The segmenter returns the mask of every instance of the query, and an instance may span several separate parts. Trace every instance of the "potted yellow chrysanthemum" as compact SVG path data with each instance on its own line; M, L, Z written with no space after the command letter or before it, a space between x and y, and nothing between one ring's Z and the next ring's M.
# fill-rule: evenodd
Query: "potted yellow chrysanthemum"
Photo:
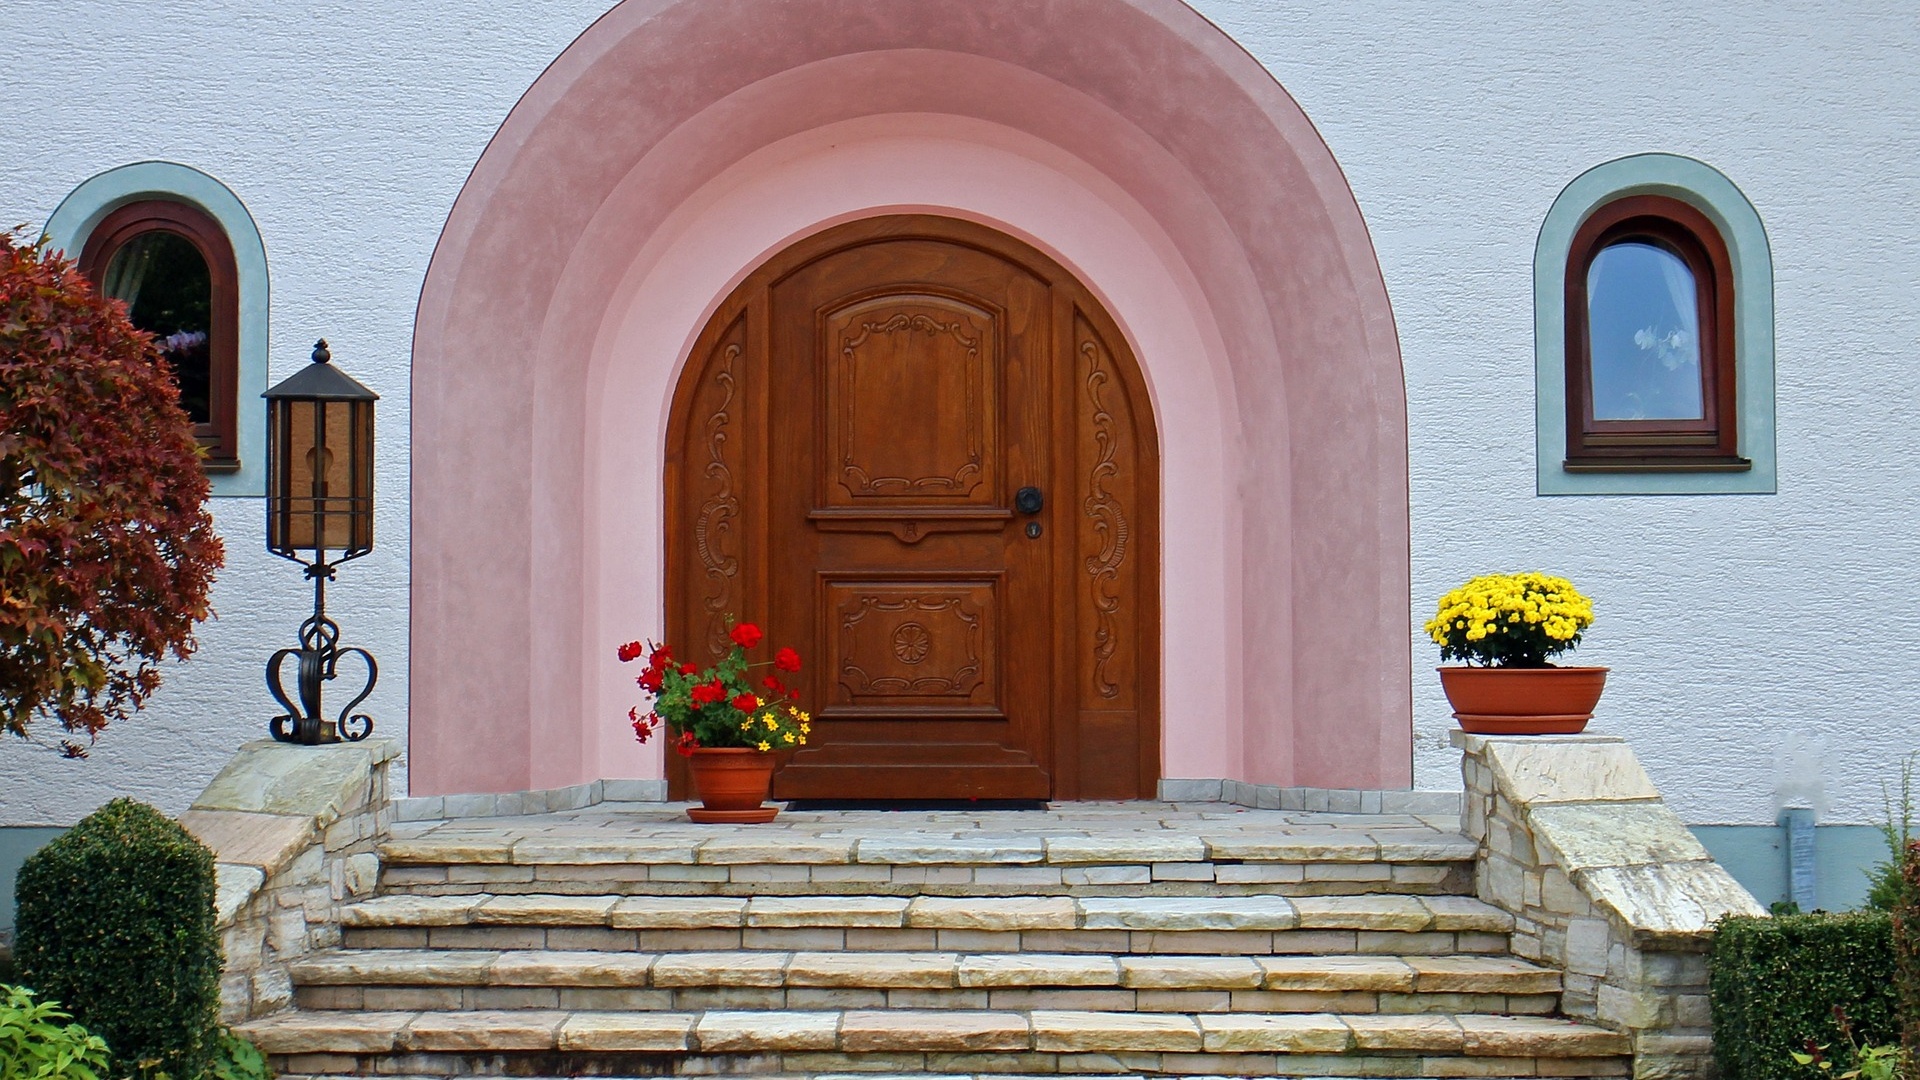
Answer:
M1442 659L1465 661L1463 666L1439 666L1442 685L1462 729L1476 734L1571 734L1585 729L1603 689L1608 668L1555 666L1550 659L1573 649L1593 620L1592 603L1567 580L1537 572L1482 575L1440 597L1436 614L1423 628L1441 649Z

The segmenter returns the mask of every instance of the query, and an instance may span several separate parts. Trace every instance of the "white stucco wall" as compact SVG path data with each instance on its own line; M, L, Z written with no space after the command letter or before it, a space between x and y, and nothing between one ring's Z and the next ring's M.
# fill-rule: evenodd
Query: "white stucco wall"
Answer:
M1252 0L1194 0L1276 74L1319 126L1365 211L1393 300L1406 367L1411 445L1417 786L1457 786L1448 715L1417 628L1439 593L1478 571L1535 567L1568 574L1595 596L1600 618L1579 658L1616 669L1596 727L1629 736L1675 808L1690 822L1771 822L1782 785L1815 792L1829 821L1873 821L1881 811L1879 782L1920 739L1902 692L1920 661L1920 551L1911 492L1920 488L1905 412L1920 396L1920 256L1920 26L1902 0L1814 6L1738 2L1606 4L1372 0L1364 5ZM272 269L272 380L286 377L324 334L341 366L381 393L378 550L343 573L333 598L346 635L384 661L382 685L369 704L383 735L404 733L408 362L415 300L440 228L472 164L521 91L605 7L605 0L314 3L295 15L261 0L215 7L172 0L75 5L65 0L12 0L0 9L0 29L18 58L0 93L12 140L0 163L0 220L40 225L73 186L107 168L148 158L188 163L225 181L256 217ZM1534 493L1532 270L1535 233L1558 191L1591 165L1644 150L1693 156L1725 172L1757 207L1770 232L1776 279L1780 493L1760 496L1538 498ZM259 673L268 652L290 642L307 594L295 568L262 552L259 502L223 499L215 507L230 553L200 657L178 672L145 716L110 730L87 763L0 740L0 824L68 823L113 794L132 794L177 811L273 710Z

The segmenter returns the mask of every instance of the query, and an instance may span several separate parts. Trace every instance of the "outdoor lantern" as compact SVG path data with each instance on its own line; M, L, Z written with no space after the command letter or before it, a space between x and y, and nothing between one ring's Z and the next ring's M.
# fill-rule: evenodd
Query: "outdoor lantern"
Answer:
M267 686L286 713L271 719L270 732L275 739L309 745L366 738L372 731L372 718L351 711L371 693L378 676L373 656L362 648L339 648L339 628L326 614L325 587L340 564L367 554L372 549L374 393L333 366L325 339L315 344L311 365L267 391L267 548L275 554L302 564L314 585L314 611L300 628L300 647L277 650L267 663ZM340 658L357 654L367 665L366 686L331 720L322 711L322 685L335 678ZM289 656L298 659L298 705L285 692L280 671Z

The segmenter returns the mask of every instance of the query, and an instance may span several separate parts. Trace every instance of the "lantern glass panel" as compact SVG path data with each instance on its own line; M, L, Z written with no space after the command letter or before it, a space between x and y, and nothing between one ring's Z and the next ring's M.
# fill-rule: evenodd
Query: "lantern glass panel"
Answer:
M293 399L272 412L276 430L271 433L284 479L284 499L279 513L271 516L270 546L279 550L328 550L365 551L372 547L372 402L355 401L317 401Z

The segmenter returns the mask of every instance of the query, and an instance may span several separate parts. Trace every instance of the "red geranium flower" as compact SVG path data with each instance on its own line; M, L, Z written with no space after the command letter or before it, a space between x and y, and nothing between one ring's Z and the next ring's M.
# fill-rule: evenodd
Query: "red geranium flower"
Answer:
M694 751L700 747L699 739L691 732L685 732L675 740L674 745L677 752L686 757L691 757Z
M620 662L629 662L639 657L643 652L645 648L641 642L635 641L620 645L617 652Z
M696 673L697 669L692 664L682 664L679 669L679 674L683 676L690 676Z
M777 677L770 675L763 679L763 685L767 690L776 695L785 695L787 690Z
M801 657L793 648L782 648L777 652L773 662L775 667L779 670L789 672L799 672L801 668Z
M717 678L713 682L693 687L690 692L691 701L696 706L702 706L718 703L726 698L725 686Z
M663 674L658 668L651 668L641 676L636 679L637 684L652 694L659 694L663 687Z
M661 645L653 648L649 657L649 662L651 666L664 669L672 660L672 656L668 646Z
M732 705L738 710L745 713L750 713L759 706L759 701L755 696L749 693L741 693L733 698Z
M739 623L732 628L729 635L734 642L744 648L753 648L762 640L763 634L755 624L749 623Z

